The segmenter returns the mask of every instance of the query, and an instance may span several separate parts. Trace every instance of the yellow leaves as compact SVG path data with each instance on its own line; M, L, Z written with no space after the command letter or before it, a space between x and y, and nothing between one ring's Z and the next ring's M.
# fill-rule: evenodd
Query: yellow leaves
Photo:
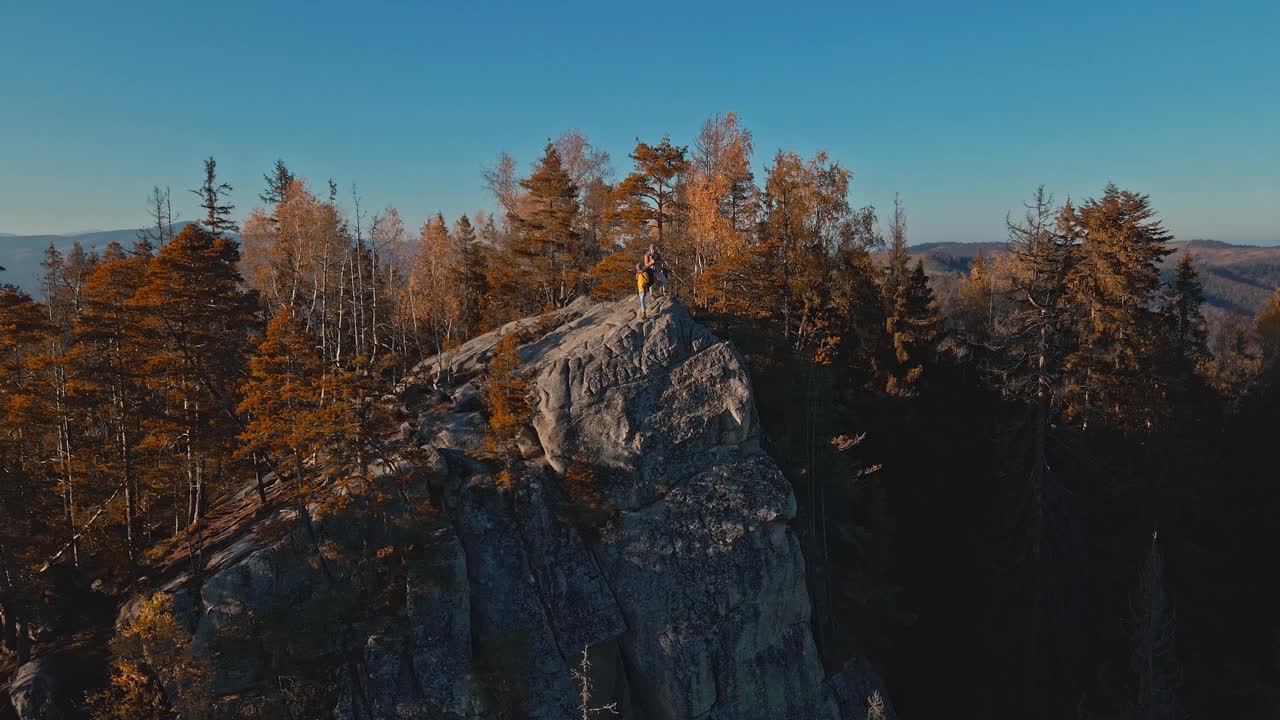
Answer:
M134 622L121 630L113 643L114 660L108 689L89 700L93 717L103 720L146 720L168 718L175 712L185 718L207 717L212 700L210 692L211 671L206 657L194 654L191 649L191 635L175 618L172 595L157 593L144 601Z
M487 396L489 408L489 430L495 449L507 449L519 431L529 420L531 412L526 399L528 383L516 372L519 360L516 351L518 344L518 337L512 333L504 336L498 343L488 369L487 380Z

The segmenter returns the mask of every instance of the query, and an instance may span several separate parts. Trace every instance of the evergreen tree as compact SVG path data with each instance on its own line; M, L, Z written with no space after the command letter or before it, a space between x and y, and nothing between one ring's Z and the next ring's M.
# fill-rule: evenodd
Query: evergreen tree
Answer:
M888 311L886 321L887 339L892 348L893 362L885 380L885 392L896 396L911 396L917 392L916 387L924 373L924 365L933 351L938 338L938 319L932 291L922 261L918 260L914 269L908 276L906 285L899 289Z
M1276 367L1280 359L1280 289L1279 287L1268 302L1255 318L1254 326L1262 352L1262 361L1268 367Z
M540 308L563 306L570 299L583 269L574 262L583 255L577 225L580 206L577 199L578 189L563 168L559 154L554 145L548 142L542 160L535 166L533 174L519 184L527 193L526 204L516 222L519 233L513 249L523 276L515 283L519 287L533 288Z
M455 253L460 259L460 268L463 292L463 303L460 336L466 338L481 330L481 319L485 313L484 304L488 300L487 264L486 248L481 244L471 220L465 215L461 215L456 222L451 236L455 247Z
M660 143L653 145L639 141L629 157L635 162L634 170L616 186L614 192L616 205L613 213L634 250L651 241L662 246L670 237L671 229L679 220L683 211L678 192L689 167L686 147L672 145L669 138L664 137Z
M1203 288L1191 254L1184 251L1177 262L1172 280L1165 286L1160 316L1169 352L1175 361L1193 367L1209 355L1207 324L1202 310L1205 300Z
M1133 647L1132 666L1137 680L1135 710L1137 720L1180 720L1185 717L1178 697L1182 676L1175 645L1175 619L1164 586L1164 566L1157 535L1153 532L1149 551L1140 575L1136 594L1133 599Z
M295 175L289 170L282 159L277 159L271 173L264 174L263 178L266 183L266 189L259 196L262 202L266 203L274 208L286 200L289 191L296 179ZM274 219L274 214L270 217Z
M142 503L138 449L142 439L143 417L151 410L145 406L147 397L144 372L148 351L139 332L142 325L139 308L131 301L144 281L149 258L144 255L126 256L118 244L112 243L105 249L101 260L85 283L85 310L75 323L75 356L79 362L90 400L98 407L109 408L109 441L101 454L110 460L108 466L124 492L126 554L131 569L138 565L141 537L139 508Z
M892 305L893 299L903 294L909 281L910 271L910 255L907 248L906 229L906 215L899 196L895 194L893 219L890 226L888 254L884 272L884 278L881 283L882 293L888 304Z
M207 231L218 237L230 232L238 232L240 227L230 218L234 207L226 200L226 196L234 189L227 182L218 182L216 172L216 161L211 157L204 161L205 177L201 186L190 191L200 199L200 206L205 212L203 223Z
M1149 429L1158 422L1160 388L1152 374L1159 338L1154 301L1160 286L1159 262L1172 251L1165 246L1172 237L1155 217L1148 196L1120 189L1111 183L1100 199L1087 201L1078 211L1068 208L1067 227L1081 239L1080 257L1069 280L1073 301L1080 313L1078 346L1065 362L1070 382L1070 413L1086 425L1094 419L1124 430Z
M529 389L528 384L519 371L518 340L516 333L512 332L502 336L494 350L493 357L486 370L485 383L487 405L489 410L487 444L488 451L500 459L503 466L498 478L498 485L503 489L511 489L515 480L513 470L516 450L515 441L520 431L529 421L532 414L527 397Z
M355 434L358 423L349 401L349 394L341 390L341 379L330 372L326 362L316 351L307 333L288 308L284 308L268 325L265 338L250 363L250 378L244 388L244 398L238 409L251 419L239 436L242 443L236 454L243 459L256 455L292 465L298 492L307 493L309 478L305 471L306 460L335 448Z
M35 621L35 609L47 587L35 571L61 543L73 537L74 527L65 529L64 496L56 490L57 476L44 465L53 448L42 430L51 426L55 418L45 373L39 370L38 361L53 331L43 307L24 292L10 285L0 285L0 649L13 653L20 664L29 657L29 628Z
M1007 218L1011 264L1009 306L999 317L996 330L1001 356L996 370L1007 393L1037 404L1037 425L1042 431L1048 427L1050 406L1062 399L1062 369L1069 346L1069 336L1073 323L1069 281L1078 258L1078 246L1070 225L1075 210L1069 204L1060 211L1054 208L1053 198L1040 186L1025 207L1025 216L1020 223Z
M905 215L900 203L896 201L894 221L891 226L889 256L881 287L885 308L885 351L881 366L883 390L892 396L908 397L917 393L916 387L924 373L924 364L932 353L938 338L938 317L931 288L921 260L917 262L915 268L910 270L908 253L906 248Z
M255 326L256 298L245 291L237 268L239 257L236 242L193 225L185 227L148 265L146 277L134 300L144 318L143 328L152 347L147 363L154 389L165 397L168 411L156 417L152 433L169 431L182 438L182 460L188 485L186 522L198 522L208 499L206 467L211 456L224 456L240 422L234 413L236 393L246 361L249 335ZM164 426L172 421L178 426L167 431Z

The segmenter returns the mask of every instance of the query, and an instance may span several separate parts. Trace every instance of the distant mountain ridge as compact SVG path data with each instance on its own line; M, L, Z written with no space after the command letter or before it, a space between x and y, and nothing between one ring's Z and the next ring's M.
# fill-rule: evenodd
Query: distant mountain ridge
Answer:
M116 230L92 231L63 235L46 234L36 235L19 235L8 233L0 233L0 266L7 269L0 274L0 283L15 284L33 295L38 294L40 286L41 263L47 248L51 245L64 253L78 242L87 250L100 250L113 241L127 247L138 239L141 229L120 229ZM178 232L191 222L180 222L173 225L174 232Z
M1238 245L1210 239L1176 240L1168 244L1175 252L1166 258L1163 269L1169 273L1181 252L1191 252L1200 273L1209 307L1207 314L1211 317L1233 316L1245 319L1252 318L1265 304L1280 285L1280 245ZM979 255L1004 256L1009 252L1005 242L979 242L975 243L939 242L916 245L909 248L913 257L922 259L928 272L944 296L962 276L968 273L973 259Z

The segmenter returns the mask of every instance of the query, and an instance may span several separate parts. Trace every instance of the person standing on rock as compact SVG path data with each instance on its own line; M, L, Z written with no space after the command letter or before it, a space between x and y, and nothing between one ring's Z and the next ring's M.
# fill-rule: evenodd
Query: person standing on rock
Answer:
M647 268L637 263L636 268L636 280L639 298L639 302L642 318L647 317L646 295L649 288L652 283L650 272Z
M658 285L664 295L667 293L668 286L664 268L664 262L661 254L654 244L651 244L648 249L644 257L644 265L652 274L652 281Z

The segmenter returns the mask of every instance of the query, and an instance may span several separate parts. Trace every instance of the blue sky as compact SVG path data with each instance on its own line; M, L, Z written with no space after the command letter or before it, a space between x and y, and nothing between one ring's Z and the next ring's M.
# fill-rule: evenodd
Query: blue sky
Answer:
M1280 242L1280 3L1249 0L1229 3L1132 2L620 3L327 3L29 2L10 0L0 7L0 232L33 233L136 226L145 223L144 200L152 185L172 186L184 219L196 217L193 198L181 191L198 183L201 159L213 154L243 216L256 203L262 176L278 156L319 187L330 177L346 188L356 181L368 207L396 206L411 225L440 209L450 216L492 205L481 185L480 168L505 149L527 167L548 138L574 126L611 153L620 175L636 138L690 143L706 115L734 109L755 136L759 167L780 147L808 154L823 148L854 171L853 202L886 208L899 191L907 204L912 242L1004 239L1003 219L1041 182L1060 197L1096 194L1108 180L1149 194L1175 234L1240 242Z

